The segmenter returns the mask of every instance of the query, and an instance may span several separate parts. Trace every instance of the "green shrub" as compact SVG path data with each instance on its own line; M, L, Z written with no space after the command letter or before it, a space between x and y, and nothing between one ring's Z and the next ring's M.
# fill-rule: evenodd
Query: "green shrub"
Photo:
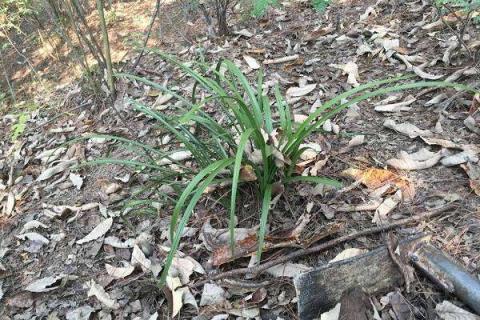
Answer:
M11 137L12 141L16 141L24 132L26 128L26 124L29 119L29 117L27 113L21 113L18 115L17 122L12 126L11 131Z
M341 183L326 177L300 176L295 173L295 166L300 156L306 149L301 146L307 137L320 130L324 122L350 106L370 98L398 91L428 87L452 87L470 90L462 85L443 82L401 82L412 78L408 76L371 82L345 92L325 103L301 123L294 123L292 114L277 85L275 89L275 101L272 110L270 99L262 90L263 74L259 73L256 86L252 86L245 76L235 64L227 60L222 61L213 70L209 66L196 64L192 66L180 62L170 56L155 50L151 50L178 67L195 81L192 97L187 98L147 79L129 74L117 74L117 76L140 82L171 95L183 103L183 107L177 105L176 115L166 116L136 101L131 101L135 108L154 120L176 139L169 144L182 147L166 152L145 144L119 137L109 137L123 142L137 149L148 151L150 161L146 162L108 159L98 160L107 163L116 163L157 170L163 175L156 179L163 184L174 183L175 189L181 191L174 208L170 228L171 249L167 258L160 282L164 283L184 229L187 225L195 207L207 188L213 184L228 183L231 187L229 210L229 225L231 245L234 251L234 232L236 217L236 197L240 186L244 183L254 183L258 189L259 199L262 203L259 219L260 223L257 255L260 260L272 198L272 190L275 185L285 185L300 181L338 187ZM195 164L188 167L175 160L174 154L185 150L191 153ZM240 182L240 171L246 167L251 168L257 179L253 182ZM222 124L204 111L205 105L215 105L223 116ZM197 102L197 90L200 86L208 96ZM164 165L172 162L177 165L175 172ZM194 134L190 131L193 124L196 129ZM177 176L183 176L182 181L178 181ZM245 156L247 148L250 152Z
M331 0L312 0L312 4L315 9L320 12L325 10L329 4L330 4Z

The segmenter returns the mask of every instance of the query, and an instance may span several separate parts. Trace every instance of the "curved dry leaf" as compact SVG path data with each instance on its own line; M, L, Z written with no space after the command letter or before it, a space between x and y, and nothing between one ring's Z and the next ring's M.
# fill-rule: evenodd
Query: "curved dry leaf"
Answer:
M424 79L433 80L437 80L445 76L443 75L434 75L423 71L423 70L416 66L413 66L412 70L413 70L415 74Z
M400 170L420 170L430 168L437 164L440 160L445 154L444 149L436 153L429 153L428 159L425 152L419 151L422 152L421 157L419 152L413 154L409 154L404 151L400 152L399 158L395 159L390 159L386 161L388 165Z
M468 163L461 165L461 166L467 174L470 180L470 186L473 191L479 196L480 196L480 164L477 164Z
M37 293L46 292L54 290L58 288L59 288L61 282L60 280L64 277L62 276L58 276L54 277L47 277L39 279L33 282L27 286L24 290L27 291Z
M39 221L35 220L32 220L26 223L25 224L20 232L22 234L29 230L34 229L41 228L48 229L48 226L44 224Z
M293 97L297 97L304 96L308 94L314 90L316 88L317 84L309 84L311 85L306 85L302 87L290 87L286 92L287 96Z
M118 279L122 279L128 276L134 271L135 267L131 265L128 262L124 261L123 262L124 267L115 267L109 264L105 264L106 270L108 274L114 278Z
M69 178L72 183L76 188L78 190L80 190L83 184L83 178L79 175L74 173L70 173L69 176Z
M352 85L352 86L356 87L360 85L359 80L359 75L358 66L355 62L351 61L347 63L342 65L343 64L330 64L330 66L335 68L340 69L344 72L343 73L348 75L347 82L347 83Z
M140 266L144 271L149 270L150 270L151 266L151 261L147 258L146 257L144 253L138 245L134 245L132 253L131 262L132 266Z
M435 310L440 319L445 320L479 320L480 318L477 316L461 308L446 300L441 303L436 305Z
M183 161L191 158L192 157L192 153L190 151L184 150L186 151L178 151L171 154L170 154L168 158L164 158L160 160L159 159L158 165L165 165L172 164L172 160L175 161Z
M170 311L172 319L178 314L181 309L183 305L183 291L177 289L181 287L181 283L179 278L177 277L173 278L169 276L167 276L166 280L166 284L168 288L169 288L171 292L171 296L172 300L170 304L168 305L172 307Z
M270 268L266 270L267 273L275 277L286 277L293 278L301 273L304 273L312 270L312 268L305 265L304 264L294 263L287 262L287 263L277 265Z
M305 144L300 144L299 149L307 148L304 150L300 156L300 159L304 161L311 160L315 159L320 152L322 151L322 147L317 143L309 143Z
M8 194L6 203L4 209L4 214L8 216L9 216L13 213L15 206L15 197L13 193L11 192L8 193Z
M385 223L390 212L392 212L402 200L402 192L401 190L397 190L397 192L393 195L385 199L380 206L376 209L374 217L372 220L372 222L377 224L381 224Z
M353 178L364 185L371 190L378 190L385 187L394 186L402 191L405 200L412 200L415 195L415 185L407 178L391 171L383 169L373 168L362 169L350 168L343 171L341 175ZM374 201L372 203L366 204L364 208L359 204L360 211L367 211L374 210L381 204ZM345 210L350 211L351 206L344 206Z
M400 133L408 136L413 139L414 138L421 136L427 137L433 135L431 131L427 130L424 130L420 129L414 125L409 123L401 123L397 124L394 120L388 119L383 123L383 126L396 131Z
M36 181L43 181L48 179L55 175L64 171L72 166L77 163L77 159L73 159L69 160L63 161L56 165L47 169L40 174L37 178Z
M369 251L365 249L353 248L347 248L338 254L331 260L328 262L331 263L354 257L368 252Z
M453 166L469 162L477 163L479 160L478 156L474 153L470 151L464 151L450 156L444 157L441 161L442 165L449 167L449 166Z
M30 233L26 233L16 236L16 237L22 240L27 240L31 241L36 242L47 245L49 244L49 240L40 234L35 232L28 232Z
M205 274L205 271L201 265L196 261L192 258L188 256L183 258L176 256L172 262L172 269L168 270L170 275L177 274L180 279L182 284L185 285L190 282L190 277L194 271L201 274Z
M246 55L243 56L243 57L247 64L250 68L256 70L260 68L260 65L257 60L250 56Z
M224 289L217 285L212 283L206 283L204 286L200 302L200 306L217 305L224 303L226 300L226 296L227 294Z
M416 98L412 96L408 96L404 101L392 104L378 105L374 107L374 110L378 112L394 112L407 111L411 110L411 107L407 107L416 101L417 100Z
M468 116L464 121L465 126L471 131L479 135L480 135L480 128L477 124L475 119L471 116Z
M114 309L115 310L120 308L120 305L114 300L110 298L109 294L105 291L103 287L98 284L93 280L92 280L86 285L90 288L87 294L88 297L94 296L105 306L110 309Z
M423 105L428 106L430 106L435 105L440 103L449 97L444 93L442 93L437 95L428 101Z
M106 219L100 223L88 234L83 238L75 242L78 244L83 244L91 241L96 240L106 234L110 229L113 223L113 217L112 219L111 217Z
M109 236L104 239L104 244L109 245L115 248L123 248L121 249L129 248L133 248L135 243L135 239L128 239L124 241L120 240L118 237L114 236Z
M90 306L86 305L75 309L70 311L66 313L66 320L88 320L91 318L91 314L96 310Z

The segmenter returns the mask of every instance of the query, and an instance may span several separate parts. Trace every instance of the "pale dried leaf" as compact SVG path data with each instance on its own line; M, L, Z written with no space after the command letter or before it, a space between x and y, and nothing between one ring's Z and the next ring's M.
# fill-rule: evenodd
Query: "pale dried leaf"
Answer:
M104 244L109 245L115 248L133 248L135 243L135 239L128 239L124 241L120 240L118 237L114 236L109 236L104 239Z
M436 305L435 310L438 316L443 320L480 320L480 317L477 316L461 308L446 300Z
M417 74L420 77L424 79L431 80L437 80L445 76L441 75L434 75L423 71L423 70L416 66L415 65L412 69L416 75Z
M475 119L471 116L468 116L464 121L465 126L471 131L479 135L480 135L480 128L477 124Z
M57 174L62 172L66 170L78 162L77 161L76 159L71 159L73 160L69 160L63 161L56 165L47 169L44 171L37 177L36 181L43 181L48 179Z
M299 149L307 148L304 150L300 156L300 159L304 161L311 160L315 159L320 152L322 151L322 147L317 143L309 143L305 144L300 144Z
M39 221L35 220L32 220L26 223L25 224L20 232L20 234L22 234L30 230L40 228L48 229L48 226L44 224Z
M338 254L331 260L328 262L331 263L354 257L365 253L369 251L365 249L351 248L347 248Z
M469 162L477 163L479 160L478 156L474 153L470 151L463 151L461 152L450 156L444 157L441 161L442 165L449 167L449 166L453 166Z
M409 123L401 123L397 124L394 120L388 119L383 123L383 126L391 129L408 136L413 139L419 136L426 137L431 136L432 132L428 130L424 130L420 129L414 125Z
M13 213L15 206L15 195L11 192L9 192L7 198L6 204L4 208L4 214L8 216L9 216Z
M108 274L114 278L118 279L122 279L128 276L134 271L135 267L129 264L128 262L124 261L123 263L124 267L115 267L109 264L105 264L106 270Z
M192 157L192 153L190 151L186 150L184 151L178 151L171 154L170 154L168 158L164 158L159 161L158 164L159 165L165 165L172 164L172 160L175 161L183 161L191 158Z
M224 289L217 285L212 283L208 283L204 285L200 302L200 306L216 305L224 303L226 300L226 296L227 294Z
M250 68L256 70L260 68L260 65L256 59L250 56L246 55L243 56L243 57L247 64Z
M146 257L144 253L138 245L134 245L132 253L131 262L132 266L140 266L144 271L149 270L150 270L151 266L151 261L147 258Z
M340 315L341 304L339 303L337 303L332 309L328 311L321 314L320 319L321 320L338 320Z
M374 217L372 220L373 223L380 224L384 224L387 220L388 215L396 208L401 201L402 199L402 192L401 190L397 190L395 194L385 199L381 205L376 209Z
M94 296L106 307L110 309L114 309L115 310L120 308L120 306L117 301L113 300L101 285L97 284L94 280L90 280L90 281L87 285L89 288L88 294L87 292L88 297Z
M286 95L292 97L297 97L304 96L308 94L314 90L316 88L317 84L311 84L301 87L291 87L288 89L287 90Z
M267 273L275 277L288 277L292 278L298 275L298 274L310 271L312 268L302 264L294 263L287 262L287 263L277 265L270 268L266 270Z
M69 176L69 178L72 183L76 188L78 190L80 190L83 184L83 178L79 175L74 173L70 173Z
M35 232L28 232L30 233L26 233L16 236L16 237L22 240L27 240L40 243L43 244L48 245L50 241L46 238L40 234Z
M37 293L52 291L60 287L60 280L64 277L62 276L56 276L54 277L47 277L36 280L28 285L24 290L27 291Z
M412 96L408 96L404 101L396 103L383 105L378 105L374 107L375 111L382 112L391 112L410 111L412 107L407 107L416 101L416 98Z
M91 318L91 314L96 310L90 306L86 305L67 312L66 316L66 320L88 320Z
M106 219L100 223L88 234L83 238L75 242L78 244L83 244L97 239L105 235L110 229L113 223L113 217L112 219L111 217Z
M172 319L178 314L181 309L183 305L183 291L177 289L182 286L181 285L180 279L176 277L174 278L167 276L166 280L166 284L169 289L170 289L172 296L171 311L171 315Z
M430 168L437 164L445 154L445 151L442 150L436 153L431 152L424 148L419 151L410 155L404 151L400 151L399 158L394 159L390 159L386 161L388 165L400 170L421 170L425 169Z

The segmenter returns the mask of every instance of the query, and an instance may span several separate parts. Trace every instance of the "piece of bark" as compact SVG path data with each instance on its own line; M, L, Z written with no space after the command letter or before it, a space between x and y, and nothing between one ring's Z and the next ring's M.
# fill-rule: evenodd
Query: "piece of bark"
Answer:
M298 308L299 318L303 320L309 320L315 318L335 305L340 299L343 292L357 286L362 288L369 294L384 292L401 284L403 278L396 264L392 261L387 248L383 246L368 253L325 265L317 268L311 271L300 275L294 279L298 300ZM399 242L399 250L409 250L421 243L428 240L428 237L421 236Z
M340 311L339 320L370 320L371 318L370 314L373 313L369 310L371 309L371 304L368 295L359 287L355 287L347 291L342 294Z

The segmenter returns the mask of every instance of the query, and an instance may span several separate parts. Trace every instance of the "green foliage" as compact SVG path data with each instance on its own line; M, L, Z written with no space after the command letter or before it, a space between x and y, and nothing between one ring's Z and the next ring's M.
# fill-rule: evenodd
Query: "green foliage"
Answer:
M22 19L34 13L33 0L2 0L0 3L0 27L6 31L14 29L18 32L21 32L19 25Z
M269 6L277 5L279 1L275 0L254 0L253 2L252 15L255 17L260 17L264 15Z
M196 81L191 98L187 98L161 85L144 78L127 74L116 75L145 84L172 96L182 102L173 115L161 114L137 101L131 101L137 110L154 120L175 139L170 144L181 148L165 152L144 144L122 138L115 138L139 149L148 150L151 161L145 163L123 160L103 160L107 163L120 163L141 168L153 168L163 174L158 180L162 185L173 183L182 192L176 200L172 215L170 229L171 248L160 281L164 283L184 230L189 221L194 209L208 187L227 182L231 187L229 210L229 226L232 251L236 216L236 199L239 188L246 183L255 184L261 205L257 256L260 260L275 185L285 185L297 182L315 183L339 187L340 183L329 178L313 176L300 176L295 173L295 166L305 149L302 144L312 133L320 131L325 121L352 105L374 97L398 91L428 87L450 87L469 89L461 85L443 82L401 82L408 80L409 76L370 82L341 94L325 103L301 123L295 123L290 109L277 86L275 90L275 100L272 105L269 97L263 90L263 72L259 73L257 82L254 87L236 65L228 60L221 61L214 69L204 64L183 64L172 57L156 50L151 50L178 67ZM196 163L193 167L186 167L172 155L189 151ZM241 169L250 168L256 178L254 182L240 180ZM205 111L206 106L215 106L222 115L220 122ZM198 88L203 89L204 99L196 101ZM174 173L166 164L174 162L178 167ZM172 177L182 176L181 181ZM195 127L195 134L190 130Z
M472 12L478 10L480 10L480 0L435 0L435 3L440 9L443 13L447 13L450 11L446 9L447 5L450 9L457 10L459 9L464 11L465 12ZM480 23L480 15L475 15L472 19L474 23Z
M26 128L26 124L29 119L29 117L27 113L21 113L18 115L17 122L12 126L11 131L11 137L12 141L16 141L24 132Z
M312 0L312 4L313 6L316 10L321 12L325 10L329 4L330 4L331 0Z

